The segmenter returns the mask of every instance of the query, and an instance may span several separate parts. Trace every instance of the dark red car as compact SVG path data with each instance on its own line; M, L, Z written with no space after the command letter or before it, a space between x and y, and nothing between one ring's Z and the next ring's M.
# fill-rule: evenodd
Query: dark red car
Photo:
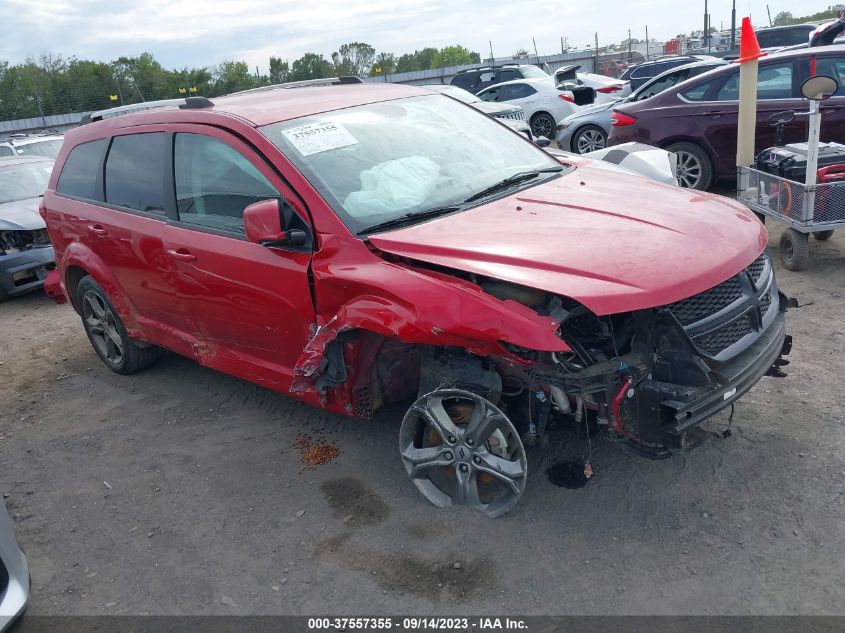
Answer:
M732 63L678 84L649 99L618 106L614 111L608 146L636 140L677 152L679 159L679 179L683 186L707 190L717 179L735 179L738 106L738 86L739 66ZM815 59L816 73L829 75L839 80L842 86L836 95L824 103L821 136L822 140L841 142L845 135L845 46L836 45L816 48L806 48L764 57L759 61L756 151L775 145L775 129L767 121L772 114L786 110L807 111L807 104L800 92L801 85L810 75L811 59ZM807 117L797 117L785 127L784 143L807 142Z
M784 349L784 300L777 290L763 226L738 202L658 184L591 160L551 156L505 126L453 99L409 86L371 84L272 88L210 100L195 98L133 114L104 112L68 134L41 206L56 252L58 270L47 282L48 293L72 303L98 356L116 373L129 374L151 365L164 349L330 411L366 419L388 406L410 405L399 428L400 456L415 486L436 506L469 505L496 516L510 509L525 488L527 466L523 440L540 441L554 419L607 428L614 438L656 458L693 443L695 426L740 397L768 371Z

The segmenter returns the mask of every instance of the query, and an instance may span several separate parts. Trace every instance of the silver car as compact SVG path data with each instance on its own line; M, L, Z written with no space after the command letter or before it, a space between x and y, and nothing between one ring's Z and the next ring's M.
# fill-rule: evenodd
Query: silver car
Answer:
M49 180L54 160L42 157L17 156L9 158L0 158L0 302L12 297L41 287L48 271L54 268L54 251L50 242L44 221L39 214L38 207Z
M0 631L4 631L24 610L28 602L30 593L30 581L26 557L17 544L11 522L5 508L4 503L0 502Z
M626 98L612 102L583 107L577 112L563 119L557 126L555 137L560 149L580 154L605 148L610 131L613 108L622 103L641 101L657 94L674 85L719 66L727 64L724 60L712 58L675 67L651 79Z

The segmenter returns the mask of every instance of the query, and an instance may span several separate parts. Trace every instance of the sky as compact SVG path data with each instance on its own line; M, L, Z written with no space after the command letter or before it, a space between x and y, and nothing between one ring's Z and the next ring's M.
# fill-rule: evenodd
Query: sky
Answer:
M585 47L598 31L600 44L617 43L627 37L629 27L633 37L644 39L647 24L650 37L661 41L702 26L705 0L557 0L385 0L135 0L0 0L0 23L5 26L0 43L0 60L17 63L44 53L103 61L150 52L167 68L211 66L225 60L243 60L265 72L271 55L292 61L306 52L322 53L328 58L343 42L360 41L398 55L428 46L439 47L458 44L489 57L491 40L495 57L509 56L522 47L534 53L533 38L541 55L559 52L561 36L567 37L570 46ZM749 14L755 26L767 24L765 0L737 0L737 20ZM712 26L730 28L731 0L708 0ZM794 10L794 2L769 2L773 18L780 10ZM802 2L803 12L812 13L825 9L828 2Z

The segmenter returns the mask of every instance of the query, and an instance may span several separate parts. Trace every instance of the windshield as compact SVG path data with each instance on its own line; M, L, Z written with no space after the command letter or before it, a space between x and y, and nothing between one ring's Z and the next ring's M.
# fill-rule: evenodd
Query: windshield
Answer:
M16 151L19 155L24 155L41 156L55 159L58 155L63 143L62 139L47 140L34 142L14 146Z
M44 161L0 166L0 204L40 197L45 192L52 170L52 162Z
M548 77L548 73L535 66L525 66L520 69L522 76L527 79L539 78Z
M357 234L370 226L411 214L421 213L445 206L461 205L472 196L518 173L562 167L560 163L519 135L472 108L440 95L429 95L370 104L263 126L260 131L286 155L328 202L352 232ZM555 174L543 174L526 185L543 181Z

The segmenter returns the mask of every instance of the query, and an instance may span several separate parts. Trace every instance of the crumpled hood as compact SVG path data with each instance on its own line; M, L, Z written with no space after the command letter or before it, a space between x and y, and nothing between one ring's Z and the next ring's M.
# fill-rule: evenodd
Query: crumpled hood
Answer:
M45 228L45 223L38 210L40 198L29 199L2 204L0 204L0 230L32 230Z
M369 236L374 246L388 253L532 287L573 298L600 316L664 305L696 294L719 284L748 266L767 247L767 231L746 207L728 198L654 182L638 176L616 173L591 167L591 159L572 159L576 168L570 173L496 201L425 223Z

